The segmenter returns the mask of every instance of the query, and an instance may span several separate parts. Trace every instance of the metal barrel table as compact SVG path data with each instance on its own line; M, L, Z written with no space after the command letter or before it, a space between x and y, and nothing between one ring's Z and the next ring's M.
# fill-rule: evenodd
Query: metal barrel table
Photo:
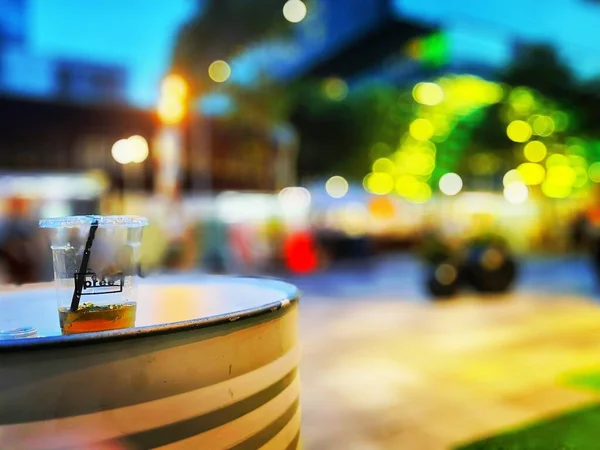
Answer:
M300 421L298 363L297 306L299 294L296 288L283 282L268 279L181 275L144 280L139 289L136 326L128 329L76 335L61 335L52 284L33 285L0 291L0 329L30 326L38 329L39 337L0 340L0 449L81 449L100 444L101 448L160 449L300 449Z

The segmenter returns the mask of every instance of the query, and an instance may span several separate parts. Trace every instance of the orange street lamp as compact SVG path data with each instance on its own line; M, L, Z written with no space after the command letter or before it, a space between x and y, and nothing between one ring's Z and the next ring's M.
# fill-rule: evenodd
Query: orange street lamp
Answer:
M181 76L174 74L170 74L165 77L161 84L161 92L157 108L157 112L160 119L165 125L175 125L181 122L185 116L186 112L186 105L188 94L188 87L187 83Z

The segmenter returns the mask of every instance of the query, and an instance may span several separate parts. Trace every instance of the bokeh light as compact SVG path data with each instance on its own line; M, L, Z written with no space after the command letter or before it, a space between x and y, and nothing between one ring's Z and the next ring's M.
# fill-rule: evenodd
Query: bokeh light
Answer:
M569 123L569 116L565 112L561 111L554 111L550 116L554 123L555 131L561 132L567 130Z
M548 177L541 185L542 192L548 197L553 198L565 198L569 196L572 191L572 187L567 185L562 185L556 184Z
M115 161L121 164L127 164L132 161L131 154L131 142L127 139L120 139L114 143L111 149L111 154Z
M348 183L346 179L340 176L333 176L328 179L325 185L326 192L333 198L342 198L347 194L349 187Z
M524 148L524 155L527 160L531 162L540 162L546 157L547 151L545 144L540 141L531 141L526 144Z
M415 187L414 193L406 198L415 203L424 203L428 201L432 196L432 192L430 187L427 183L423 182L418 182Z
M307 8L305 4L300 0L288 0L283 7L283 14L285 19L292 23L297 23L303 20L307 13Z
M546 168L550 168L556 166L565 166L569 165L569 162L567 157L561 154L553 154L548 157L546 161Z
M573 186L577 188L581 188L585 186L587 184L588 180L588 173L585 167L576 167L574 168L575 174L575 179L573 183Z
M589 178L595 183L600 183L600 162L593 162L595 163L591 164L588 170Z
M390 159L386 158L379 158L373 163L372 167L372 171L375 172L381 172L386 173L393 174L395 170L395 165Z
M187 96L188 92L188 86L186 82L180 75L174 74L168 74L163 80L161 86L161 95L165 97L172 97L176 98L183 99Z
M395 190L397 194L403 197L408 198L414 195L418 189L419 182L415 176L409 175L401 175L396 181L395 186Z
M522 182L515 182L508 184L504 189L503 193L505 198L509 203L514 204L519 204L524 202L527 200L529 193L527 186Z
M408 172L415 175L420 175L424 176L428 175L432 173L435 167L435 161L433 157L429 154L422 152L415 152L411 154L406 158L405 168Z
M128 138L129 146L130 162L136 163L140 163L146 160L149 154L149 149L148 144L145 138L139 135L135 135Z
M184 118L185 114L185 107L183 103L180 99L171 97L161 97L158 104L157 109L157 113L159 117L163 123L172 125L180 122Z
M414 120L410 125L409 130L410 135L415 139L419 141L425 141L429 139L433 136L434 130L433 126L429 120L422 118Z
M507 135L512 141L517 142L526 142L530 138L532 134L532 130L530 125L526 122L521 120L515 120L510 123L507 128Z
M524 114L528 112L533 108L535 103L535 99L532 93L529 89L521 87L515 87L511 92L509 98L510 105L519 113Z
M548 168L547 173L547 180L550 184L558 186L571 187L574 185L576 174L574 169L568 166L564 165L555 165Z
M389 198L384 196L374 198L369 202L368 207L371 214L375 217L381 219L390 219L394 217L396 213L396 209L393 203Z
M374 172L376 173L371 173L366 176L363 183L364 186L367 191L377 195L384 195L389 193L393 190L394 186L394 181L391 175L386 173Z
M417 84L413 89L412 94L415 101L421 104L431 106L438 105L443 101L444 97L444 93L442 88L438 84L434 83L427 82L423 82Z
M326 96L330 99L334 101L340 101L344 100L347 96L348 92L348 87L345 81L339 78L328 78L323 83L323 90Z
M545 171L544 167L539 164L535 163L522 163L517 169L522 178L524 183L528 185L537 185L541 184L544 180L545 176Z
M228 80L231 74L231 69L228 63L222 60L218 60L211 63L208 69L208 73L210 78L214 81L218 83L224 82Z
M568 164L574 167L578 166L583 167L587 167L587 160L583 157L579 155L573 154L571 154L567 156Z
M511 184L517 182L523 183L523 178L521 174L516 169L512 169L508 171L507 171L503 178L503 185L506 187Z
M296 211L300 209L305 209L309 208L311 201L311 194L305 187L287 187L282 189L278 195L278 199L284 210Z
M553 120L549 117L540 115L535 118L532 125L533 133L537 135L547 137L545 136L550 136L553 132L555 127Z
M463 184L462 178L458 174L454 173L446 173L440 178L439 183L439 187L441 192L446 195L451 196L458 194L462 190Z

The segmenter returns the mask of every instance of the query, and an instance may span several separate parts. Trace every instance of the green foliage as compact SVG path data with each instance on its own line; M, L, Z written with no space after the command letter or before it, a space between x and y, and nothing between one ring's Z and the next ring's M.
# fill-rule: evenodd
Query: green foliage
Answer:
M600 404L573 411L502 434L458 447L457 450L596 450L600 441Z
M301 90L291 120L298 130L301 137L299 161L299 172L301 177L339 174L354 180L362 180L372 161L368 150L376 143L382 143L391 149L396 148L401 133L405 130L412 113L412 108L401 91L390 85L374 85L365 87L350 93L344 101L332 101L323 94L320 84L306 82Z
M228 60L233 56L242 51L249 43L262 41L275 36L280 38L290 34L292 25L283 19L281 9L283 3L279 0L262 0L257 2L245 0L206 0L204 8L181 29L178 36L172 59L172 70L184 76L191 85L193 94L201 93L210 83L207 70L211 62L219 59Z

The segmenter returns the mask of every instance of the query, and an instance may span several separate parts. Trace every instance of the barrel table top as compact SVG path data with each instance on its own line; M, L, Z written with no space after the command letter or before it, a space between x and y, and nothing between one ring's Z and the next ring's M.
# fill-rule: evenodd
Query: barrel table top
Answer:
M39 337L0 340L0 449L52 450L59 448L197 449L201 448L249 450L260 448L283 450L300 448L301 409L299 401L300 387L298 373L299 353L297 327L297 288L283 282L269 279L194 275L155 276L140 280L135 328L64 336L60 332L54 286L50 283L0 289L0 330L30 327L37 329Z
M135 328L64 336L60 332L54 287L52 283L42 283L15 287L5 286L0 289L0 330L9 330L24 327L34 327L37 331L38 337L19 339L0 339L0 351L60 345L83 345L104 340L123 339L158 333L167 333L211 326L233 321L242 320L271 312L298 300L299 292L294 286L278 280L263 278L218 276L194 274L180 275L162 275L140 280Z

